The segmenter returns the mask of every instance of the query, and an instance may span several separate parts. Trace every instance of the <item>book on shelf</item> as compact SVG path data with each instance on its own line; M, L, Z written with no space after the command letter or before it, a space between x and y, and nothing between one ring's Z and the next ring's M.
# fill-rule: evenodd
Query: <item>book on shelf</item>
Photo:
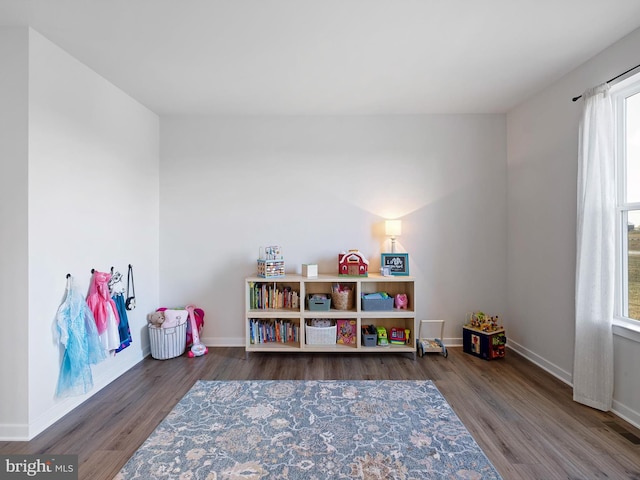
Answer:
M251 344L275 343L295 343L299 342L299 323L284 319L249 319L249 335Z
M299 309L299 292L295 291L289 286L276 283L256 282L250 282L250 309Z

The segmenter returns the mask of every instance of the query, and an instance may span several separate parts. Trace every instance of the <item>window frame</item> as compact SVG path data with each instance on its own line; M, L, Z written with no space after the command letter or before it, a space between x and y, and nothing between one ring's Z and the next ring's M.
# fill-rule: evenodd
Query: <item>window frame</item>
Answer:
M626 202L626 195L627 180L626 171L626 147L627 143L626 118L626 98L640 93L640 74L635 74L611 87L610 92L613 101L615 129L615 154L616 203L615 207L616 217L616 249L614 325L640 333L640 319L631 318L624 314L625 310L628 306L628 266L627 217L624 213L634 210L640 210L640 202ZM629 337L638 340L637 334Z

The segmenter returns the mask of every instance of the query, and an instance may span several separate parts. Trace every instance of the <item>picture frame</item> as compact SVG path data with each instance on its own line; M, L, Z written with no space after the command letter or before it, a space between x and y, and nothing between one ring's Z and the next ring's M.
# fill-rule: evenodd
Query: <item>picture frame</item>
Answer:
M381 253L381 267L389 267L391 275L398 276L409 276L409 260L408 253Z

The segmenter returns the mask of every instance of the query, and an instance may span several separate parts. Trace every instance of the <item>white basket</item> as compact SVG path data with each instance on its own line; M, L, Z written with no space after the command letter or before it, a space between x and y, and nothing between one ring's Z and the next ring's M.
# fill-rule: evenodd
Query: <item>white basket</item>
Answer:
M183 354L186 348L186 332L187 326L186 322L175 327L166 328L158 327L154 325L148 324L149 335L150 339L151 354L154 359L164 360L177 357Z
M314 327L310 325L305 325L305 331L306 343L310 345L329 345L336 344L337 334L337 326L335 325L327 327Z

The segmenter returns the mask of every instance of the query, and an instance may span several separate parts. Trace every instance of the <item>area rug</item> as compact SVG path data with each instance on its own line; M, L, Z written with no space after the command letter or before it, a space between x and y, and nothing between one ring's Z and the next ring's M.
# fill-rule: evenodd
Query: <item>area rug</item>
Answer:
M117 480L149 479L253 480L262 479L447 479L484 480L501 478L495 469L433 383L429 381L198 381L167 416L116 476Z

